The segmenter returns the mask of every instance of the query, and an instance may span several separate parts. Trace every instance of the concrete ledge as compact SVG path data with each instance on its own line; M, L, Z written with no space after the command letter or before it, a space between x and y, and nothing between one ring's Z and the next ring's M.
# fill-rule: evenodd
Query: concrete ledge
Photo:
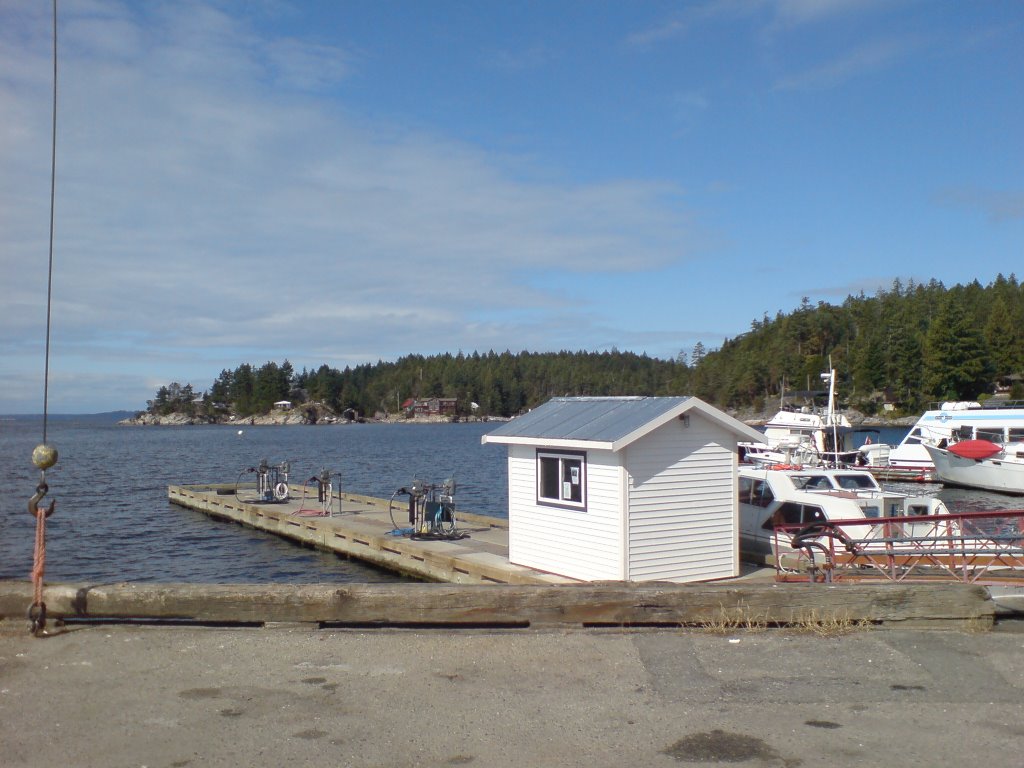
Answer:
M798 625L852 626L856 625L948 629L987 629L992 627L997 609L986 587L960 584L851 584L817 585L795 584L691 585L609 582L550 586L430 584L252 585L120 583L47 585L43 594L49 619L173 620L203 623L249 623L292 622L369 626L505 626L520 627L683 626L734 627ZM29 582L0 581L0 618L24 618L33 598Z

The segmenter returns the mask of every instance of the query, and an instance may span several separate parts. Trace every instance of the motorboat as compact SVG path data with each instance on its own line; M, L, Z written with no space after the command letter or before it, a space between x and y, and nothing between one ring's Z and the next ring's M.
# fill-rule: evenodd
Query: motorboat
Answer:
M760 465L786 464L840 466L854 465L859 455L856 450L843 451L843 440L853 430L847 418L836 411L835 400L836 371L832 368L829 372L820 374L822 381L828 384L828 401L824 407L806 406L799 409L783 406L764 426L765 440L760 443L739 443L742 461Z
M1003 439L970 438L961 440L943 441L937 444L924 443L924 447L934 464L937 477L943 484L1016 495L1024 495L1024 435L1015 435L1015 440Z
M925 446L930 443L936 445L956 439L978 439L1017 442L1024 441L1024 402L989 399L984 405L974 401L952 401L939 404L922 415L897 447L876 443L860 446L859 452L863 458L859 463L872 470L887 470L912 474L919 473L929 480L935 476L935 463Z
M777 537L775 531L777 525L812 527L836 521L866 521L863 525L855 523L843 525L843 530L848 537L865 540L882 535L880 526L870 523L874 518L917 517L950 514L941 500L924 496L913 496L884 490L871 473L862 470L815 467L777 467L739 465L738 486L741 554L747 559L759 562L778 557L781 551L791 553L795 550Z

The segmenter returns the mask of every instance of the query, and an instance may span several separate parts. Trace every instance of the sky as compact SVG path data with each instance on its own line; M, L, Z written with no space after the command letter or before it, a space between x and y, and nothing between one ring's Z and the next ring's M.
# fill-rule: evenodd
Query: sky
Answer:
M685 1L331 0L60 0L58 16L58 86L48 410L53 414L142 409L161 385L176 382L206 390L223 369L288 359L296 369L390 361L409 354L619 349L667 359L734 338L767 315L889 288L894 281L989 282L1024 269L1024 4L1014 0L704 0ZM47 312L53 83L51 6L38 0L0 0L0 409L0 413L42 413Z

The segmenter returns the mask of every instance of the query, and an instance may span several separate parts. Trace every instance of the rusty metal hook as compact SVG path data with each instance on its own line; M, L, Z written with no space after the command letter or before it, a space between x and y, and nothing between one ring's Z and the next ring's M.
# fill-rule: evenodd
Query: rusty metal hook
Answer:
M28 502L28 512L34 517L38 517L40 510L39 504L48 491L48 486L45 482L41 482L37 487L36 492ZM48 508L45 509L45 515L48 519L55 510L55 500L51 500Z
M30 624L30 633L34 636L38 637L45 633L46 617L46 605L43 601L38 603L33 603L29 608L27 614Z

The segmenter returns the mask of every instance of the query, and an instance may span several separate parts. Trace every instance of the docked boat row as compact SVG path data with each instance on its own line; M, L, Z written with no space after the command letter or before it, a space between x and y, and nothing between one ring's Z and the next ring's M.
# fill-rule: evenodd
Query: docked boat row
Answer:
M854 431L848 419L836 410L836 371L832 369L820 376L827 385L827 405L798 408L783 407L764 426L764 441L757 443L740 443L741 463L764 467L778 466L860 468L883 480L936 482L974 489L1024 495L1024 402L990 399L983 404L975 401L953 401L940 403L922 415L899 444L895 446L867 439L860 447L850 446Z
M822 381L828 383L827 404L822 406L812 405L796 408L784 406L765 424L763 443L739 443L742 462L765 466L775 465L828 466L852 465L857 462L858 450L843 450L844 442L852 427L847 418L836 411L836 372L833 368L829 372L820 374Z
M952 511L938 498L907 495L882 489L873 475L865 471L822 468L775 469L746 465L738 469L740 551L745 560L774 565L780 578L830 582L836 579L884 578L898 581L914 578L947 578L976 582L982 579L1018 580L1023 568L1024 525L1019 511L968 513Z
M884 490L870 473L862 470L836 469L819 467L795 468L772 468L747 464L739 466L738 483L741 552L752 560L763 561L796 551L789 542L775 535L778 527L793 527L814 530L842 521L845 535L868 540L882 535L883 528L871 522L883 518L947 515L949 511L941 500L924 496L912 496Z

